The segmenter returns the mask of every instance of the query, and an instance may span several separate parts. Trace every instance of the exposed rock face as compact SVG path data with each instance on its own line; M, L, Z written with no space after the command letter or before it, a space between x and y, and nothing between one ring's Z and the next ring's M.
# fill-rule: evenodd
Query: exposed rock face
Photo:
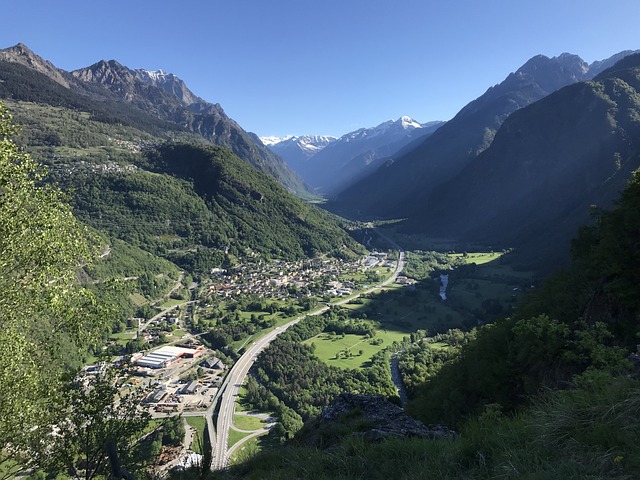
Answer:
M335 425L337 430L351 430L351 436L359 436L371 441L380 441L387 438L415 438L432 439L451 438L458 435L444 425L425 425L419 421L404 414L403 409L380 395L365 395L342 393L320 414L314 429L317 434L312 434L307 437L307 443L317 447L327 446L325 431Z
M57 68L50 62L37 55L22 43L19 43L12 47L0 50L0 60L17 63L42 73L66 88L71 88L74 79L67 73Z

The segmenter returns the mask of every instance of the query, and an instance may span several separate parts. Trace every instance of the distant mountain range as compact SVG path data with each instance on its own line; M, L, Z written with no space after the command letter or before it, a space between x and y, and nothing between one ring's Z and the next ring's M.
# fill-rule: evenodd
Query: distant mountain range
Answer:
M221 167L235 162L220 150L205 151L215 142L301 196L312 187L331 198L326 207L333 212L361 218L401 218L404 232L502 248L511 246L537 254L536 262L553 260L581 224L588 222L591 206L609 207L640 160L640 55L627 51L589 65L576 55L536 56L466 106L450 121L421 124L407 117L351 132L339 138L312 136L261 139L243 129L225 115L220 106L206 102L192 93L178 77L161 71L132 70L114 61L103 61L71 73L58 69L20 44L0 52L0 97L11 103L24 125L19 141L47 163L78 192L77 207L83 219L100 229L103 221L109 233L143 248L150 243L152 253L168 252L164 238L171 238L186 256L204 246L197 258L167 257L182 265L206 265L221 249L237 242L236 251L260 251L295 256L330 249L329 237L348 243L330 219L289 200L287 193L255 178L247 187L248 169ZM160 168L143 155L166 142L175 144L185 141L200 146L166 150L155 158L164 162L171 153L171 165ZM220 190L206 189L196 171L201 167L214 169L202 174ZM287 158L305 180L296 175L271 148ZM184 159L191 165L186 175L179 155L208 160ZM298 231L292 236L273 232ZM146 217L136 211L142 204ZM175 219L167 212L180 212ZM171 203L162 193L170 192Z
M457 175L475 158L490 146L502 123L516 110L531 104L568 85L590 79L631 52L622 52L606 60L587 64L578 56L565 53L557 57L550 58L540 55L532 58L498 85L490 88L481 96L467 105L452 119L414 148L385 163L373 173L338 194L334 202L327 206L334 211L349 214L390 218L402 218L420 213L424 209L435 188Z
M290 191L302 196L308 195L308 190L299 176L294 173L283 160L268 149L251 134L245 131L234 121L226 115L219 104L211 104L193 94L179 78L174 75L159 71L151 71L142 69L132 70L113 60L108 61L102 60L89 67L69 72L56 68L52 63L41 58L22 43L0 51L0 61L17 64L44 75L72 93L83 95L93 101L100 103L116 102L123 105L112 105L111 109L119 112L137 110L136 115L152 116L160 120L174 124L176 128L197 133L213 144L226 147L256 168L271 175ZM24 92L12 92L19 96Z
M305 135L303 136L271 137L260 137L261 142L275 153L283 158L293 170L299 173L310 159L328 145L336 140L336 137L315 135Z
M408 117L404 116L395 121L391 120L371 128L362 128L346 134L339 138L318 136L287 137L283 138L266 137L260 138L271 150L284 158L295 171L299 173L306 182L324 195L331 195L373 171L384 161L407 145L419 138L424 138L432 133L445 122L437 121L421 124Z

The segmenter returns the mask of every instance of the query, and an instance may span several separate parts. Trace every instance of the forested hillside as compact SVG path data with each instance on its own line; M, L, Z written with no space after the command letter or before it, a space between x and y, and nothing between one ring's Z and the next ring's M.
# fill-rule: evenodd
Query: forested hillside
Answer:
M535 260L542 263L560 245L566 245L579 226L588 222L592 206L608 209L623 189L632 172L640 166L640 133L638 93L640 89L640 56L632 55L613 68L602 73L592 81L570 85L527 107L512 114L502 125L490 147L479 155L455 178L437 188L423 210L412 215L406 228L413 231L429 231L430 235L478 241L494 245L520 246L533 252L546 248Z
M330 252L344 256L360 248L337 224L331 215L295 197L267 175L259 172L222 147L207 146L204 139L188 132L165 130L157 137L152 129L138 128L137 124L105 122L92 113L38 103L10 101L9 105L15 113L16 122L23 126L15 140L37 159L49 165L50 178L70 193L77 216L97 229L152 253L167 258L192 272L206 270L252 251L276 257L291 258ZM189 141L189 144L161 146L167 141Z

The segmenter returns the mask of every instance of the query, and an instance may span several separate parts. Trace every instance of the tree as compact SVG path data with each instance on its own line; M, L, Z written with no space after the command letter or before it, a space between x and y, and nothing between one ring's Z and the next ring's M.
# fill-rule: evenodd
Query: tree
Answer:
M9 137L17 131L5 106L0 102L0 292L0 419L0 449L3 453L0 463L16 461L24 467L37 463L47 447L43 433L49 431L61 403L61 385L66 368L78 360L73 353L94 342L101 327L93 295L76 285L76 274L81 262L88 261L93 256L87 231L74 218L60 191L52 187L40 185L45 174L27 154L21 152ZM10 470L6 476L14 476Z
M164 445L177 446L182 444L184 440L185 434L185 429L184 422L182 417L172 417L165 420L163 428L162 442Z
M154 458L144 458L144 452L141 448L141 439L150 419L148 412L138 412L140 396L137 392L121 393L114 384L117 377L112 371L104 377L94 377L86 384L74 384L67 392L64 416L57 425L59 439L51 459L73 473L73 477L89 480L102 475L108 475L114 468L114 460L119 465L126 465L129 476L136 467L142 467Z

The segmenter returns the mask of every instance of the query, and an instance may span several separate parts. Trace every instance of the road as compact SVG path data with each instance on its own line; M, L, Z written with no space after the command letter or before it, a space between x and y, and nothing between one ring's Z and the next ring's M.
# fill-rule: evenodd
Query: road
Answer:
M212 470L219 470L225 468L228 462L228 454L227 450L229 430L233 422L235 403L238 397L239 390L242 385L249 370L261 352L280 334L288 328L307 316L302 315L270 332L252 344L238 360L229 372L219 391L220 399L220 405L216 428L216 446L213 450ZM325 306L317 312L324 311L330 308Z
M164 315L180 306L191 303L194 303L194 301L186 301L166 308L139 326L138 331L141 332L147 329L151 323ZM170 298L171 294L181 287L184 276L184 272L180 272L179 276L174 285L171 289L163 298ZM160 301L158 300L156 303Z
M207 414L212 450L212 463L211 467L213 471L223 469L228 465L229 453L227 449L229 430L233 422L235 403L242 385L248 372L260 353L280 334L293 325L300 321L308 315L317 315L326 311L331 307L323 306L308 314L302 315L291 321L277 328L252 344L232 367L218 392L214 401ZM358 294L347 297L333 304L338 305L343 304L361 295L375 291L379 288L394 282L405 266L404 251L394 242L384 235L378 232L386 240L399 250L399 255L394 272L390 277L379 285L372 287ZM212 412L219 398L220 404L215 436L210 426Z

